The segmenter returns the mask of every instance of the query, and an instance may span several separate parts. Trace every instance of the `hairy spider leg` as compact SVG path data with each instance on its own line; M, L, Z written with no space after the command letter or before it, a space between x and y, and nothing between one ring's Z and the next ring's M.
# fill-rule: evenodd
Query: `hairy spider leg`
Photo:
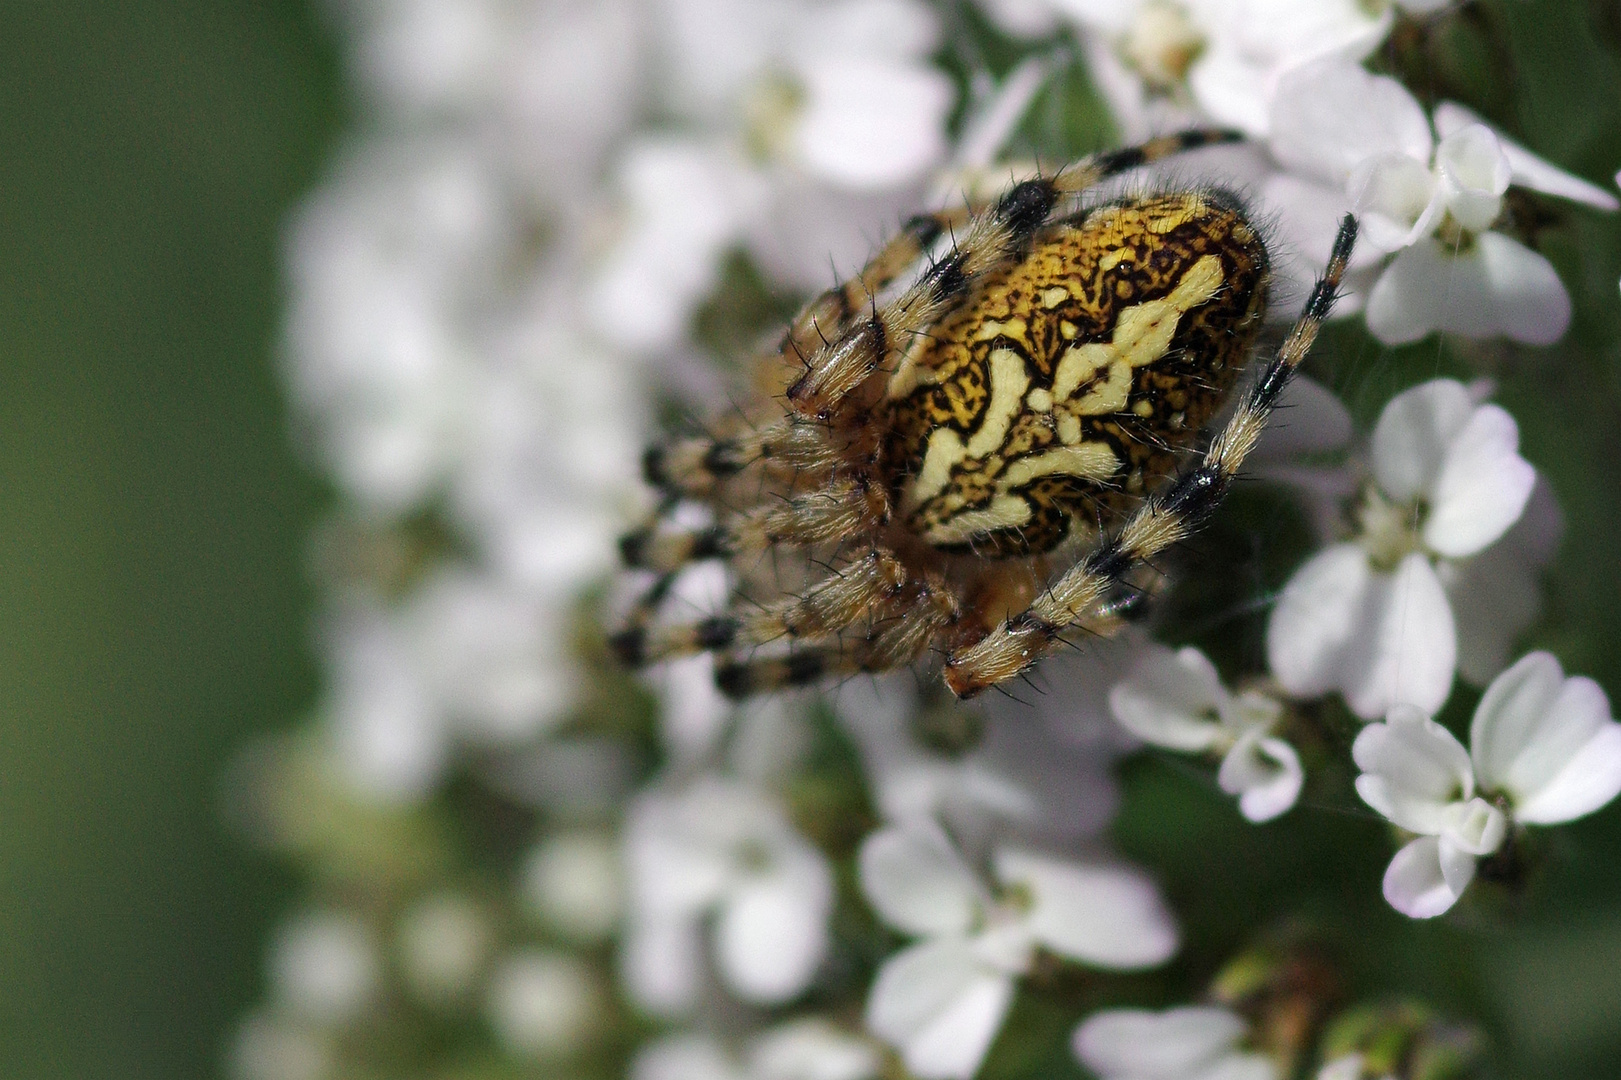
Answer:
M1286 384L1308 353L1335 301L1358 232L1357 220L1349 213L1342 221L1327 268L1310 295L1306 308L1280 348L1196 466L1181 473L1168 487L1146 499L1114 536L1107 538L1042 593L1026 610L1009 618L980 641L951 653L944 668L945 683L960 698L972 697L988 687L1021 674L1048 652L1065 628L1083 620L1104 605L1132 571L1199 530L1220 505L1236 473L1256 443Z

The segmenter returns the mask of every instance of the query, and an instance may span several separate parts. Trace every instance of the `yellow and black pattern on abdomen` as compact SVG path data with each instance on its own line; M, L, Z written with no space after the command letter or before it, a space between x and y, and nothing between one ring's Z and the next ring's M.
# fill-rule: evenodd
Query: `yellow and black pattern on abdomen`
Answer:
M1268 273L1266 252L1235 198L1217 193L1183 193L1108 203L1038 233L1027 255L968 299L907 356L891 379L888 458L899 478L895 493L907 527L934 547L994 558L1045 553L1063 541L1075 519L1106 526L1172 474L1234 383L1262 322Z

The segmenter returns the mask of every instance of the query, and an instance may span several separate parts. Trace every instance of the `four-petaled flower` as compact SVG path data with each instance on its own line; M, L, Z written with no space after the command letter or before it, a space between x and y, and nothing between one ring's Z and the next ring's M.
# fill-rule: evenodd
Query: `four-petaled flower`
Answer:
M1353 759L1363 772L1355 786L1363 799L1397 826L1418 835L1395 855L1384 878L1384 895L1395 908L1414 918L1432 918L1451 908L1474 877L1477 858L1498 852L1514 826L1552 824L1573 820L1599 809L1621 792L1621 725L1612 719L1605 692L1591 679L1565 676L1556 658L1545 652L1530 653L1491 683L1471 719L1470 750L1422 711L1407 705L1393 708L1384 722L1365 727L1353 745Z
M1339 689L1354 714L1372 720L1400 702L1433 711L1446 699L1458 660L1458 632L1440 568L1446 570L1492 546L1520 517L1536 480L1535 469L1518 454L1518 429L1512 417L1497 405L1477 404L1467 388L1453 380L1434 380L1399 394L1383 410L1372 438L1372 479L1359 510L1359 534L1354 540L1331 545L1304 564L1285 585L1267 629L1268 660L1273 674L1288 693L1306 698ZM1453 582L1480 584L1474 577L1447 572Z
M1393 78L1373 75L1342 56L1294 69L1282 78L1271 104L1270 145L1277 160L1300 175L1343 189L1362 220L1361 260L1380 253L1396 253L1367 296L1366 320L1370 333L1389 345L1415 341L1436 330L1478 338L1502 336L1527 344L1548 345L1562 337L1570 321L1570 298L1548 259L1506 235L1490 230L1502 212L1504 193L1513 184L1613 211L1619 204L1608 192L1560 170L1502 136L1461 105L1443 101L1434 112L1434 126L1412 94Z
M700 948L705 921L712 917L716 967L727 988L742 1000L763 1004L785 1003L806 988L826 950L828 916L833 900L832 875L824 856L795 830L780 807L762 792L738 781L706 774L682 791L645 793L631 809L625 839L630 904L621 962L628 989L640 1005L659 1014L678 1014L695 1004L701 977Z
M974 1074L1001 1026L1013 998L1016 977L1029 972L1039 948L1103 969L1132 970L1153 967L1170 958L1177 946L1176 927L1151 881L1128 869L1083 865L1006 847L995 850L992 863L1000 889L993 892L969 869L942 828L919 821L878 831L866 840L859 853L860 881L865 896L886 924L924 939L886 959L873 985L865 1011L870 1030L899 1049L909 1071L924 1080L964 1080Z

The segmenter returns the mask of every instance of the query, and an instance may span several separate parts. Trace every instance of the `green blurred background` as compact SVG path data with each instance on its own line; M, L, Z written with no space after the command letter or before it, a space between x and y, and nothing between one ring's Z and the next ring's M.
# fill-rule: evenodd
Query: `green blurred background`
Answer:
M278 221L316 176L340 124L336 50L304 3L203 0L0 0L0 570L0 1077L189 1078L216 1074L222 1032L256 992L264 937L291 883L219 825L219 772L249 731L285 723L314 698L301 556L319 490L291 458L272 354L279 302Z
M220 771L250 732L287 723L314 699L301 552L323 492L292 458L273 360L278 307L278 233L281 216L318 175L344 121L336 47L301 0L224 3L203 0L0 0L0 606L0 1078L190 1078L216 1075L222 1034L257 993L265 935L296 883L219 824ZM1621 979L1621 811L1572 829L1550 896L1512 931L1404 924L1366 894L1368 931L1403 961L1370 981L1434 990L1491 1023L1535 1076L1621 1076ZM1571 524L1550 589L1551 617L1535 640L1558 648L1567 665L1621 692L1621 566L1612 530L1621 512L1620 220L1577 210L1548 241L1580 312L1563 348L1497 366L1502 398L1521 421L1528 454L1551 474ZM1475 99L1513 134L1595 180L1621 164L1621 5L1607 0L1497 2L1518 70L1511 100ZM1383 838L1368 821L1290 820L1270 832L1237 825L1229 809L1150 762L1134 769L1135 806L1121 824L1127 848L1182 874L1171 884L1191 922L1231 923L1235 909L1277 901L1298 869L1266 856L1283 833L1359 846L1370 868L1385 860ZM1395 353L1350 350L1339 385L1365 419L1413 372L1467 374L1473 363L1431 344Z

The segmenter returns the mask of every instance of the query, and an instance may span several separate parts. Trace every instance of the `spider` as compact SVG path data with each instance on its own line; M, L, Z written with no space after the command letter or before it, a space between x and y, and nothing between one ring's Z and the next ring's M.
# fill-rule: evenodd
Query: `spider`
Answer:
M655 575L610 644L631 667L705 651L716 653L716 681L733 698L840 676L902 668L937 653L950 691L965 699L1026 672L1073 627L1105 635L1117 629L1156 557L1196 532L1218 506L1334 303L1358 227L1348 214L1301 317L1237 400L1222 429L1199 450L1202 429L1230 398L1264 321L1269 255L1238 197L1220 190L1178 190L1077 207L1075 197L1108 178L1188 149L1243 138L1234 132L1195 129L1094 156L1053 175L1018 182L996 199L914 218L854 277L809 302L764 361L758 397L708 435L677 439L646 452L644 475L664 496L648 523L621 539L624 563ZM673 579L690 562L725 559L736 582L725 610L694 621L660 619ZM679 506L706 508L702 524L683 523Z

